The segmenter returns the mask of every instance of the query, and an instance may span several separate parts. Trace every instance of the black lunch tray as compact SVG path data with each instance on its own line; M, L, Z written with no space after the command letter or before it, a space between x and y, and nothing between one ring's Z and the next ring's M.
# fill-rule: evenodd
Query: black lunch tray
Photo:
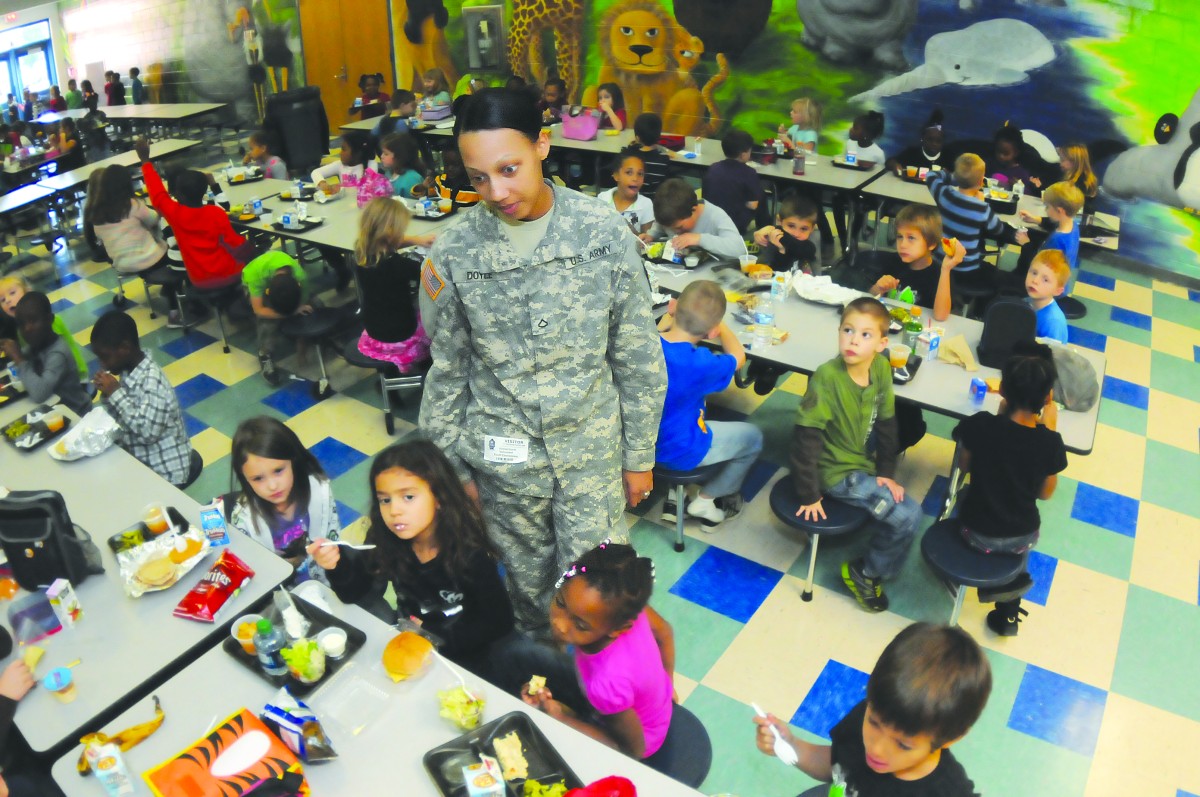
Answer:
M565 779L567 790L584 787L582 782L527 714L520 712L512 712L479 727L426 753L423 758L425 769L443 797L466 797L468 791L462 776L461 768L479 762L481 753L495 757L494 740L515 730L522 743L522 751L528 764L528 779L537 781L543 785L551 785ZM525 778L505 782L508 797L522 797Z
M39 405L29 412L23 414L18 418L3 427L0 431L7 442L19 451L30 452L40 448L50 441L65 433L71 427L72 419L64 413L63 417L64 421L63 426L55 432L50 432L46 424L42 421L29 423L27 419L30 414L49 412L52 408L48 405ZM29 430L15 438L9 437L7 433L9 429L19 423L25 423L29 424ZM41 439L29 446L22 446L17 443L27 438L32 434L41 434ZM13 390L10 383L6 389L14 396L23 395Z
M169 533L172 528L182 532L188 530L189 524L182 514L174 507L169 506L165 508L171 525L166 531L155 534L151 532L144 521L139 521L123 531L117 533L108 538L107 544L110 549L115 554L131 549L155 539L163 534Z
M293 697L302 697L314 691L327 682L365 644L366 636L364 632L295 595L291 595L299 612L311 623L308 638L314 638L326 628L335 627L343 629L347 634L346 650L339 659L327 657L325 674L315 683L306 684L293 677L290 672L279 676L271 676L263 671L256 656L246 653L239 642L231 635L227 635L222 645L223 650L234 659L276 688L286 686ZM282 630L284 626L280 612L271 602L262 612L262 617L271 620L273 626Z
M311 221L307 219L300 222L298 227L289 227L284 225L278 221L272 222L271 227L276 230L282 232L289 232L296 233L305 232L320 226L324 223L324 218L320 221Z

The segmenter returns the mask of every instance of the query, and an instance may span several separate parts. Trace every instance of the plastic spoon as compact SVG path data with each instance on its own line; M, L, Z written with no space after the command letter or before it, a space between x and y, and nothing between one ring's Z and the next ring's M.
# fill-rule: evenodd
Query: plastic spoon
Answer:
M797 764L799 759L794 747L785 741L776 727L772 724L768 724L774 738L773 750L777 758L787 765L793 767ZM767 719L767 715L763 711L758 705L751 703L751 705L759 717Z
M341 546L357 550L371 550L377 547L375 544L353 544L345 541L337 540L326 540L320 547L325 548L335 546Z

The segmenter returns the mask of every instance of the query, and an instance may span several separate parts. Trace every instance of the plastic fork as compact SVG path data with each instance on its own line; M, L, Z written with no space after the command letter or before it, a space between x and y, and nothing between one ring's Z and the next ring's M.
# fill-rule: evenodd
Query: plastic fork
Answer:
M799 758L793 746L783 739L777 728L772 724L768 724L774 738L773 750L777 758L787 765L793 767L798 763ZM767 719L767 714L756 704L752 703L750 704L760 718Z
M357 550L371 550L376 548L377 546L373 544L353 544L346 541L336 540L327 540L320 546L323 548L334 546L341 546Z
M467 686L464 678L460 671L435 649L434 654L447 668L455 677L469 700L478 702L478 698L473 694Z

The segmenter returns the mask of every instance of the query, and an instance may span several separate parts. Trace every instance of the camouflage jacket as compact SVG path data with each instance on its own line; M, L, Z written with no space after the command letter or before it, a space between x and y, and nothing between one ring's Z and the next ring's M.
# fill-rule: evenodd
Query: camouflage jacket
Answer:
M644 471L653 467L656 437L666 386L665 367L652 316L648 282L628 226L614 210L595 199L556 186L551 221L531 260L519 259L494 213L480 203L438 239L422 271L421 303L423 323L432 340L433 366L427 376L420 416L420 428L443 449L464 481L483 470L507 492L551 498L556 487L574 493L592 491L618 478L621 469ZM496 437L529 441L524 461L496 461Z

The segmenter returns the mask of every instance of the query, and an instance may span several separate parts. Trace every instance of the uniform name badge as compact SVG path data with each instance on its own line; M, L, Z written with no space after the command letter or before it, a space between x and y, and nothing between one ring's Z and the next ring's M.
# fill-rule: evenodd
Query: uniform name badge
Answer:
M529 440L524 438L515 438L485 435L484 444L484 461L508 464L524 463L528 460L529 448Z

